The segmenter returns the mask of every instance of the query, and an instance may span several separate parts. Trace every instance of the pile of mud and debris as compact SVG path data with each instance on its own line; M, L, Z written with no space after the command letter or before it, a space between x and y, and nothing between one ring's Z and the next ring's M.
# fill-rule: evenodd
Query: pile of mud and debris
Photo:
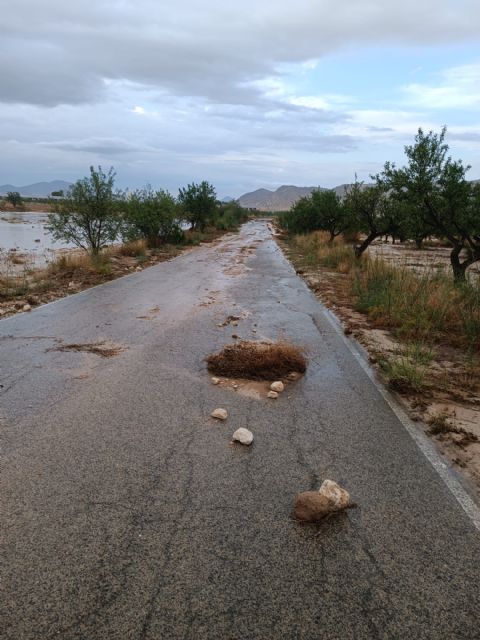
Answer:
M306 371L307 363L304 350L300 347L286 341L271 342L243 341L238 343L225 346L219 353L208 356L206 360L209 371L215 375L233 378L239 378L251 380L277 380L288 376L293 373L302 374Z

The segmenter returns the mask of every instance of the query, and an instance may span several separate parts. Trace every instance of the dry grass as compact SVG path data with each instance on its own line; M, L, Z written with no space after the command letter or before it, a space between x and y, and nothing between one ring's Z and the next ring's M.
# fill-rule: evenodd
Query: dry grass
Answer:
M79 279L84 280L96 279L98 277L108 279L112 273L111 257L108 252L102 253L96 256L92 256L84 252L78 253L69 253L61 256L49 264L47 269L48 275L71 280Z
M146 255L148 246L147 245L147 241L144 239L137 239L123 244L117 247L112 248L112 252L113 252L117 255L134 257Z
M295 237L295 243L297 247L304 255L306 263L311 266L318 265L329 269L333 269L343 273L348 273L355 269L358 262L356 258L351 244L346 244L342 237L337 236L332 243L328 242L329 234L325 232L318 231L305 235L300 235ZM368 260L368 256L363 256L362 262Z
M439 342L472 351L480 351L480 287L477 282L456 287L449 275L428 272L417 274L406 268L389 266L381 260L369 260L353 274L352 286L356 301L356 308L360 311L366 313L377 326L394 329L398 337L428 343Z
M297 236L293 239L295 249L301 252L305 264L314 267L321 267L344 274L357 310L367 315L376 327L392 329L398 337L410 341L418 341L429 344L440 343L451 345L472 352L480 352L480 282L475 280L462 286L455 285L450 274L428 270L417 273L406 267L390 265L380 258L373 259L365 254L360 261L356 259L352 248L338 237L332 245L327 242L328 238L324 232L315 232L307 235Z
M244 341L237 344L226 346L221 352L209 356L206 360L209 371L220 376L258 380L273 380L283 378L292 372L305 373L307 361L302 348L285 341L270 343L262 342Z

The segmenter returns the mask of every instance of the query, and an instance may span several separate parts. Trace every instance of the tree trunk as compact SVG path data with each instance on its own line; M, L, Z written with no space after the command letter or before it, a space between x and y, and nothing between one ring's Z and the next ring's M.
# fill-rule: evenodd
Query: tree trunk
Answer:
M466 270L470 263L468 261L460 262L460 254L463 246L457 246L452 249L450 256L450 259L453 272L454 280L457 283L466 283Z
M372 231L367 237L361 244L356 246L354 250L356 258L360 258L361 256L371 243L378 235L378 233Z
M422 237L416 237L415 240L416 248L419 250L421 250L423 246L423 242L424 238Z
M329 231L330 235L328 242L328 244L332 244L334 241L335 237L335 233L333 231Z

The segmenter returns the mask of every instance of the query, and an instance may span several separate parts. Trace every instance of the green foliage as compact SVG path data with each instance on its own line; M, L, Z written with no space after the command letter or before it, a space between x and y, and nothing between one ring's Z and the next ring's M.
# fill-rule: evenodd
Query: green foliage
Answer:
M365 186L356 180L354 184L347 190L344 200L344 205L347 211L350 229L362 233L366 236L360 244L355 247L356 256L360 257L368 247L376 238L390 233L392 222L399 214L394 202L388 196L384 187L379 180L374 186Z
M389 385L392 389L404 394L420 392L424 386L425 376L425 367L420 365L409 358L404 356L381 359L379 363L381 367L387 376Z
M348 227L350 223L348 215L348 211L334 191L328 190L323 191L315 190L311 196L311 207L316 213L318 224L318 229L329 232L329 241L333 242L334 238L344 232Z
M180 243L183 237L183 233L179 223L179 210L174 198L170 193L162 190L153 191L149 185L145 187L130 194L124 205L124 225L122 232L124 239L131 240L137 238L146 238L149 247L153 248L164 242Z
M192 183L185 188L179 189L178 201L182 211L184 219L190 223L192 230L203 230L208 223L214 218L216 207L216 193L214 187L206 181L202 181L200 184Z
M431 131L426 135L420 127L413 144L405 147L407 164L399 170L394 164L387 162L379 179L392 192L395 199L406 204L408 208L410 231L415 230L415 234L425 236L431 233L437 236L446 238L452 247L450 258L454 276L457 281L465 281L465 272L469 266L480 259L480 191L478 186L472 186L466 179L466 173L470 167L464 166L461 160L454 161L447 155L449 147L445 142L446 127L438 134Z
M348 228L348 221L347 212L340 199L333 190L314 190L310 196L302 198L295 203L290 210L279 215L279 221L282 227L294 233L306 233L319 230L328 232L330 242Z
M232 201L227 203L219 203L216 209L214 221L214 225L221 230L231 230L235 229L243 222L247 220L247 212L241 207L237 201Z
M52 202L53 213L49 215L47 227L54 239L72 243L81 248L88 251L93 255L97 255L102 248L115 241L118 237L122 221L120 213L121 205L121 194L114 191L115 172L111 167L106 175L99 166L97 170L90 166L90 176L77 181L69 190L63 202Z
M6 196L6 201L11 203L14 208L21 205L23 202L22 198L19 192L13 191L9 191Z

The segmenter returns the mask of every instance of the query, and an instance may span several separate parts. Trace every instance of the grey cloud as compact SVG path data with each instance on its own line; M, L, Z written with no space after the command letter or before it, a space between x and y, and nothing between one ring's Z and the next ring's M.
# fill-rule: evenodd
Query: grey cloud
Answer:
M292 131L280 131L271 130L260 135L260 140L270 142L277 149L290 149L294 148L305 151L321 153L343 153L357 148L358 144L354 137L346 135L327 135L316 132L308 132L303 133Z
M148 151L148 147L136 144L120 138L100 138L95 138L75 140L68 140L48 142L44 142L36 143L40 146L53 148L70 151L89 152L101 155L113 156L137 152L144 152Z
M56 0L17 0L2 7L2 37L0 48L3 63L0 72L0 100L47 105L104 100L104 79L125 80L165 89L177 95L203 96L219 103L240 104L256 103L260 96L260 89L246 86L249 81L275 74L282 63L295 63L318 57L348 44L406 42L423 44L477 37L480 24L478 8L473 0L446 0L442 6L432 0L402 2L358 0L354 3L339 3L333 0L262 1L247 0L230 6L219 0L207 0L202 3L190 0L169 3L146 0L102 3Z

